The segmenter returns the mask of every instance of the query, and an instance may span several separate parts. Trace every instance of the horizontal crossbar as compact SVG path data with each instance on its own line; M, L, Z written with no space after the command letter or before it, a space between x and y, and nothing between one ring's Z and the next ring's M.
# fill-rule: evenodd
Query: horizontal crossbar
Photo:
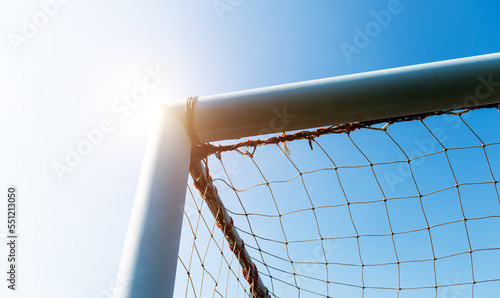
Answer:
M336 77L275 86L215 95L199 97L193 111L193 126L201 142L215 141L313 128L345 123L373 120L452 109L457 109L500 102L500 53L451 60ZM186 124L185 101L170 104L168 108Z

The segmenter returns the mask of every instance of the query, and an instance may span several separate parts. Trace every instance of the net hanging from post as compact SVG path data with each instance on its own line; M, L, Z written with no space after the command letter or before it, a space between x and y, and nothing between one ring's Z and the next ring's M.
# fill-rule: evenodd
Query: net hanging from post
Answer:
M233 143L195 145L191 168L192 179L189 185L178 264L175 297L448 297L492 297L500 291L500 200L498 189L500 173L500 116L498 104L462 110L445 111L360 123L352 123L286 134L280 132L269 138Z

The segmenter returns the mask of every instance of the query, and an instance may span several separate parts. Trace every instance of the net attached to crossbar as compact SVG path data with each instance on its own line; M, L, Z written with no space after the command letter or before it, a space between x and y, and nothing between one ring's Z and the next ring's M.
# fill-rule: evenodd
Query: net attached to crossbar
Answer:
M235 143L199 144L194 147L179 257L175 297L450 297L494 297L500 290L500 202L498 187L500 172L500 116L498 104L470 109L445 111L368 122L344 124Z

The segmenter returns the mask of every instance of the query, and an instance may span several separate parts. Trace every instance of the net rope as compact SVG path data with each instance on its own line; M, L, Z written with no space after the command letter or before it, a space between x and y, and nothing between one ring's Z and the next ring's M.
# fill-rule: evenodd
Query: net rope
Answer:
M186 284L183 290L176 289L176 297L473 297L487 297L500 290L500 236L500 199L497 180L500 175L500 118L498 104L459 110L445 111L358 123L344 124L235 143L224 142L219 145L197 143L193 149L191 168L191 182L199 192L198 197L189 186L179 260L177 283Z

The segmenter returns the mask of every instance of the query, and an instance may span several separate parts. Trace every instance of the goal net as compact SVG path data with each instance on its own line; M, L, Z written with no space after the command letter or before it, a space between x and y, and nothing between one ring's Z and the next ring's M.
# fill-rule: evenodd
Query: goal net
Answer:
M498 184L500 173L500 119L499 106L494 104L467 109L440 111L417 115L409 115L383 120L344 124L303 131L261 136L247 141L232 143L228 141L195 146L192 158L179 253L174 297L401 297L492 297L500 292L500 203Z

